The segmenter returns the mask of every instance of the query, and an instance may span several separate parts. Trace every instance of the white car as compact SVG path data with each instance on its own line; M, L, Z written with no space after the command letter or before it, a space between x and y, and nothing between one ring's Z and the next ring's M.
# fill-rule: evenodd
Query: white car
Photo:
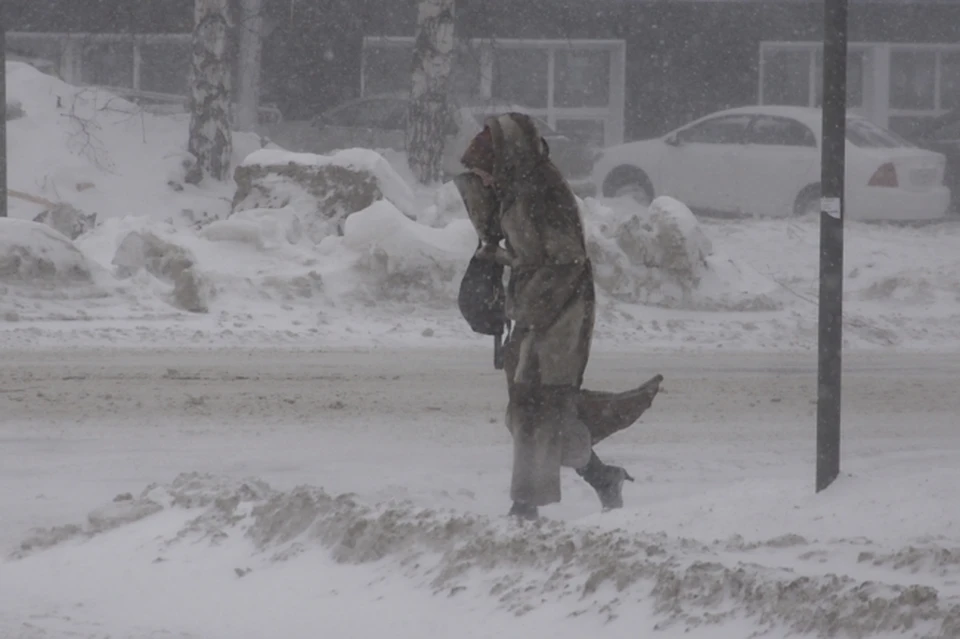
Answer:
M659 195L673 196L695 210L750 216L788 216L820 211L821 109L780 106L751 106L720 111L699 119L660 138L628 143L605 149L594 168L593 179L597 192L607 197L631 196L646 202ZM910 221L943 218L950 204L950 192L944 185L945 155L922 149L862 117L851 114L847 116L845 214L849 219Z

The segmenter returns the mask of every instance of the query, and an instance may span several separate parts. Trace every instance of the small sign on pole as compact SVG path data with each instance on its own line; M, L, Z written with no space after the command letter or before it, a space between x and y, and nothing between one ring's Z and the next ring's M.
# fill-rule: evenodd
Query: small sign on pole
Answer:
M840 469L842 351L843 239L846 125L847 28L848 0L825 0L822 109L820 257L817 431L816 492L824 490L838 477Z

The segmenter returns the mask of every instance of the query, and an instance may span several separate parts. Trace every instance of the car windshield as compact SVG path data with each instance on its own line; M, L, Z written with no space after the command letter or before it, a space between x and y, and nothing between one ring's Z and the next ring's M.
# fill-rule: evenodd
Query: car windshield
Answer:
M895 148L914 147L915 145L894 133L862 118L847 118L846 137L849 142L861 148Z

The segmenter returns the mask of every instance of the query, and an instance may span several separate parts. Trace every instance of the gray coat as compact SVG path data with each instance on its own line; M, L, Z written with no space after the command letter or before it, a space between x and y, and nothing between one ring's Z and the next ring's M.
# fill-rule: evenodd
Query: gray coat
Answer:
M479 252L510 267L505 314L515 325L505 349L505 365L510 399L506 419L514 441L514 467L511 491L513 500L538 506L560 501L560 466L583 467L590 458L591 440L588 428L577 416L577 400L588 360L595 317L595 291L579 208L570 187L549 158L549 149L528 115L509 113L485 120L493 166L476 166L470 156L476 148L473 142L464 157L466 167L490 174L495 199L481 193L464 198L472 221L482 240L490 242ZM492 244L501 236L505 239L505 250Z

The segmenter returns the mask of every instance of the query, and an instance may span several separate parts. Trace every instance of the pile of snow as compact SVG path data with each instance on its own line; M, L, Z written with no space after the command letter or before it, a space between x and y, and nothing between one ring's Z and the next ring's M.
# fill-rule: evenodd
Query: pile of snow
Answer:
M648 209L627 204L623 201L610 201L609 206L590 198L583 204L588 246L593 262L598 287L616 299L624 302L694 310L775 310L780 305L772 296L776 289L775 283L757 273L744 263L725 256L716 251L689 208L676 199L662 196L655 199Z
M34 320L87 320L121 317L128 319L155 317L162 313L166 304L143 293L135 281L130 287L118 281L103 264L99 264L67 237L46 224L9 218L0 218L0 321L15 322Z
M45 224L72 240L96 227L97 213L86 214L65 203L57 203L36 216L33 221Z
M896 578L864 581L847 575L800 573L776 563L778 555L810 550L809 541L797 534L756 542L734 539L706 542L672 536L544 521L529 526L474 514L421 508L403 500L367 506L352 495L334 496L308 485L280 492L256 477L241 481L198 473L184 473L167 485L150 485L137 496L122 493L109 504L90 513L87 523L36 530L20 544L6 570L12 579L44 565L43 556L68 547L73 555L95 554L97 548L126 549L113 560L129 574L134 566L143 589L156 580L168 583L174 566L201 563L206 574L214 563L221 581L244 579L249 589L281 570L310 560L319 549L339 565L376 567L378 573L405 580L438 598L469 598L473 604L512 614L515 625L546 607L559 607L571 616L601 624L635 613L639 604L648 616L634 632L661 630L672 636L707 631L699 636L781 636L785 633L819 637L853 636L952 637L960 630L960 599L925 585L901 585ZM933 549L913 549L911 557L873 552L862 560L881 567L909 560L913 566L937 558ZM74 594L87 591L74 585ZM942 563L950 571L950 559Z
M21 105L24 115L8 122L9 188L58 203L66 203L88 214L96 214L99 221L133 215L159 220L199 221L226 217L230 210L233 184L206 183L196 186L184 183L184 178L194 159L186 152L189 115L155 115L101 88L72 86L23 62L6 62L7 101ZM234 133L234 165L261 146L260 137L249 133ZM46 206L12 197L9 201L11 217L33 219Z
M373 151L361 149L346 149L330 156L265 149L250 154L235 171L237 188L233 201L233 212L267 209L289 210L298 216L307 235L317 244L330 235L342 234L344 220L350 215L384 199L409 215L415 217L411 190L383 157Z
M455 293L476 241L454 184L427 187L413 183L402 154L353 149L322 157L263 147L257 135L235 133L233 160L238 182L186 184L183 178L194 160L186 151L188 115L154 115L102 89L73 87L20 62L7 63L9 104L22 104L22 116L8 122L10 187L33 198L8 200L13 219L43 221L70 239L89 264L100 265L94 288L54 294L48 279L44 295L13 287L3 304L9 316L32 319L110 317L118 321L161 315L188 324L205 311L217 322L204 324L218 337L233 329L258 329L293 335L330 328L332 316L375 321L400 336L439 331L456 339L474 339L456 310ZM601 301L597 337L667 347L812 348L816 338L817 240L816 224L793 220L698 221L681 202L660 197L647 209L625 200L589 199L581 203ZM934 230L847 225L847 346L956 344L960 338L960 314L956 224L947 221Z
M91 265L85 256L62 234L43 224L21 220L0 218L0 284L30 288L52 289L92 283Z
M116 275L120 278L132 277L143 271L172 286L170 297L171 302L175 307L191 312L206 312L208 308L209 288L195 267L196 258L189 251L150 232L133 231L124 236L117 247L116 253L111 263L115 268Z
M477 244L477 235L468 219L455 221L438 230L409 219L388 202L382 201L346 219L343 246L359 255L353 265L362 273L367 284L366 290L371 300L394 300L425 303L441 301L450 302L455 299L463 273Z

